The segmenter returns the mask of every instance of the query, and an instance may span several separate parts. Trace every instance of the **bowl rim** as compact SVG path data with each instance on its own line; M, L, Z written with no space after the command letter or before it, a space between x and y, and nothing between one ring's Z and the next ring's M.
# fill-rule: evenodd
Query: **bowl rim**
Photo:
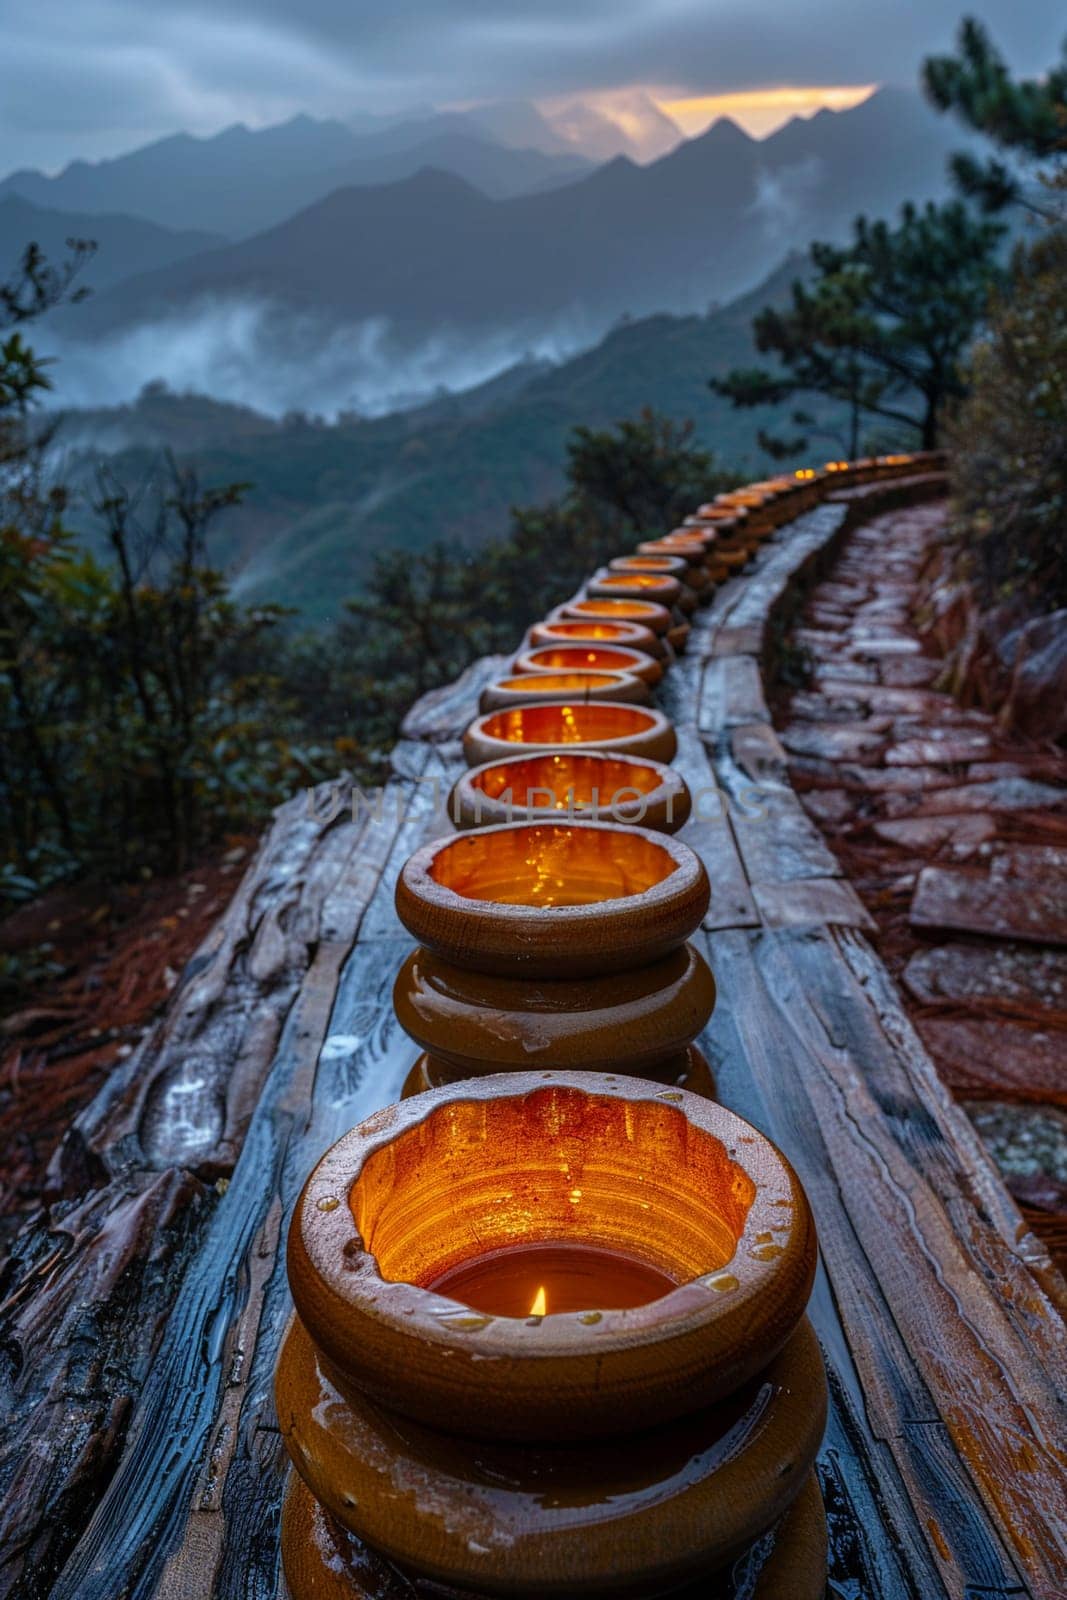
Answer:
M640 966L676 948L698 928L710 903L711 888L704 862L688 845L671 835L632 825L603 821L533 819L458 832L426 843L407 859L398 877L395 894L397 916L417 941L458 965L488 972L508 971L546 977L620 970ZM675 865L660 881L637 893L578 904L549 906L482 900L464 896L436 881L431 870L435 857L445 849L469 849L473 840L530 829L559 829L639 838L669 856Z
M677 574L662 572L642 572L638 570L621 571L604 568L594 573L586 583L584 598L593 599L623 597L628 597L632 587L636 599L647 595L651 600L659 597L668 609L676 603L683 590L683 582Z
M646 720L626 733L603 735L597 742L589 741L591 748L604 748L605 740L648 737L660 732L664 726L674 727L667 715L651 704L634 704L617 700L606 700L563 694L557 705L572 706L576 710L594 709L616 713L635 714ZM493 710L481 712L469 723L464 736L497 741L515 746L517 750L537 750L565 748L569 750L580 750L587 741L567 741L565 746L554 741L545 742L518 740L507 740L483 726L487 719L523 709L525 704L518 700L515 705L498 707Z
M550 616L550 621L586 620L591 621L633 621L645 626L657 634L666 633L671 624L671 613L669 608L657 602L628 596L594 596L582 594L558 607ZM614 606L614 611L599 610L593 611L580 609L590 605L600 607Z
M663 668L644 652L621 640L602 640L573 638L569 640L561 639L548 644L533 645L519 650L513 658L508 676L549 675L570 670L600 671L638 676L653 670L658 681ZM577 654L597 650L625 655L628 659L627 665L615 667L581 669L577 664L574 669L530 664L530 658L544 651L556 652L573 650Z
M527 672L506 671L486 684L479 694L479 717L536 704L583 705L600 699L645 710L651 702L651 686L638 672L621 669L577 667ZM583 676L600 680L594 686L569 690L545 687L543 680L553 676Z
M708 1343L710 1359L743 1356L761 1323L784 1324L780 1344L798 1321L810 1292L815 1262L815 1228L804 1189L787 1158L765 1135L719 1102L650 1080L578 1070L499 1073L441 1086L376 1112L349 1131L322 1156L305 1183L294 1212L289 1237L290 1272L297 1311L316 1344L323 1348L323 1334L358 1353L360 1326L372 1325L410 1349L413 1341L436 1350L523 1363L530 1381L551 1380L553 1367L580 1354L602 1359L694 1335ZM486 1316L435 1290L384 1278L358 1231L349 1197L369 1157L451 1103L527 1098L557 1086L593 1099L652 1102L667 1106L720 1144L756 1186L733 1256L720 1266L637 1308L601 1311L594 1322L585 1311L519 1318ZM311 1271L318 1294L306 1295L305 1271ZM756 1365L764 1365L772 1353L761 1343ZM333 1329L324 1329L324 1309Z
M421 938L420 917L410 917L413 904L437 915L478 916L482 907L485 917L522 926L530 921L532 913L545 931L573 930L576 919L588 920L644 911L658 911L698 890L707 882L707 871L700 857L685 842L636 825L604 821L588 821L549 817L502 824L430 840L412 853L402 867L397 884L398 913L414 936ZM462 895L439 882L432 874L432 864L445 850L469 848L473 836L482 839L534 829L595 832L642 839L671 857L674 865L657 883L632 895L610 897L590 903L551 906L484 900ZM501 764L497 760L481 766Z
M658 783L642 795L640 802L645 807L642 817L622 822L623 826L647 827L644 817L661 807L668 811L673 831L683 826L691 813L692 797L686 780L675 767L649 757L611 751L578 749L567 753L573 758L601 763L616 762L635 765L656 772ZM487 771L552 759L566 752L558 749L532 750L527 753L506 758L493 758L463 772L452 787L448 812L455 822L457 807L468 800L472 808L476 804L475 795L482 795L481 804L486 809L499 806L500 802L480 789L477 779ZM573 810L574 821L600 821L600 811L576 803ZM527 807L521 820L535 820L542 814L547 821L556 819L547 807ZM569 810L562 815L568 822L573 814ZM521 808L517 803L512 810L518 813ZM621 820L608 816L607 821Z

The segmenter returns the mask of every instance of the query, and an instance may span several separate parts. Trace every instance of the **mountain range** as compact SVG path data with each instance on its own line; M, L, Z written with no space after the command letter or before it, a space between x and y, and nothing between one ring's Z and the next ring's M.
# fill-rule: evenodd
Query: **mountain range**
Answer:
M232 517L219 554L245 599L283 598L319 618L361 585L376 550L480 542L505 530L509 506L558 493L567 435L577 423L606 425L650 405L673 418L694 418L699 440L737 468L761 471L757 427L782 428L788 415L737 413L707 390L709 376L754 361L750 318L766 302L785 295L812 238L843 238L856 214L892 215L902 202L947 194L946 156L966 142L914 92L886 88L851 110L794 120L761 141L724 119L687 141L650 104L633 107L644 143L665 151L644 165L616 149L623 135L593 109L575 107L551 120L524 103L338 123L303 117L256 133L239 126L205 141L180 134L107 162L72 164L56 177L16 172L0 183L0 241L13 262L31 237L59 257L67 237L95 238L100 248L83 275L93 295L33 328L34 345L54 357L55 405L78 408L60 433L84 485L103 454L129 482L156 471L160 446L196 462L205 482L251 481L251 497ZM821 410L822 450L838 454L832 411Z
M305 114L257 131L238 123L206 139L180 132L120 156L95 162L73 161L55 176L30 169L17 170L0 181L0 196L15 195L52 210L105 214L132 213L168 228L203 230L234 240L271 227L338 188L397 182L426 167L438 167L463 177L486 194L500 198L569 181L591 170L595 163L577 144L562 137L534 107L518 103L465 112L427 112L400 120L365 118L354 128L338 120L317 120ZM607 123L586 140L589 148L615 156L628 148L626 137Z
M464 334L506 327L517 341L529 342L563 321L588 345L620 315L695 311L744 291L781 255L815 237L840 237L856 213L889 214L906 198L921 200L947 192L945 157L961 143L955 130L909 91L884 90L850 111L796 119L760 142L726 119L644 167L622 156L565 185L504 199L491 197L454 172L426 166L398 182L338 187L277 225L238 241L132 274L65 318L67 334L97 339L132 326L195 315L199 306L254 301L272 310L281 329L294 313L308 313L326 325L382 320L399 350L448 330ZM516 157L498 146L497 157Z

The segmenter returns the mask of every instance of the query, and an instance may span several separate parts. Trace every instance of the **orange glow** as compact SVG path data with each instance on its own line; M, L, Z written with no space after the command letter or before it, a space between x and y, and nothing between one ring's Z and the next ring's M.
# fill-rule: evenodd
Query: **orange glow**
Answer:
M643 733L653 728L656 720L654 713L619 703L591 702L571 705L533 704L500 711L480 719L480 730L484 736L519 744L548 745L582 743L598 746L608 741Z
M589 622L568 622L564 621L545 626L552 632L567 638L575 638L599 640L614 640L627 637L628 631L626 624Z
M651 794L660 784L661 776L656 767L647 763L567 753L541 755L493 765L482 772L473 780L475 787L494 800L510 789L516 806L536 805L564 810L571 806L592 806L623 792L635 791L641 796Z
M640 600L587 599L574 602L573 609L593 616L644 617L657 617L662 609L653 603Z
M608 689L617 684L622 674L616 671L594 670L577 670L554 673L544 673L521 675L500 680L495 687L518 693L579 693L595 699L598 691Z
M680 1111L660 1100L615 1099L557 1084L529 1094L485 1101L457 1100L439 1108L370 1155L348 1197L354 1220L384 1280L414 1283L451 1295L447 1280L492 1252L567 1247L611 1253L664 1275L658 1293L725 1265L736 1252L757 1185L716 1136L694 1127ZM544 1285L557 1313L564 1308L554 1297L552 1271L537 1269L530 1255L524 1293L512 1314L527 1315L535 1287Z
M863 103L875 91L877 84L836 86L780 86L693 97L677 97L664 90L653 95L661 109L691 138L700 135L716 120L723 117L730 117L755 138L764 138L794 116L808 117L823 109L838 111L850 109Z
M676 859L650 834L541 822L487 835L476 830L460 835L435 855L431 871L436 883L465 898L501 904L548 906L593 904L640 894L669 878L677 870Z
M552 1313L574 1313L633 1308L657 1300L678 1286L676 1279L655 1266L624 1252L567 1240L544 1243L518 1243L475 1256L422 1285L489 1316L541 1318L548 1314L550 1292Z
M660 589L664 581L663 577L637 570L630 572L605 575L596 580L601 586L615 588L622 590L643 589Z
M588 648L563 646L558 648L543 647L528 654L528 661L542 677L554 677L553 672L587 674L616 674L633 671L643 665L643 659L638 652L619 647L614 649L594 646Z

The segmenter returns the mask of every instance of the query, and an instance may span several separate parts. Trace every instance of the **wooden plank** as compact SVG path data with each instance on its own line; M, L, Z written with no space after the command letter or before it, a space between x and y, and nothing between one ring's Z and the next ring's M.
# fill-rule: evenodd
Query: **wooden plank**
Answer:
M723 729L755 722L770 722L770 716L764 696L759 664L754 656L742 655L729 656L717 654L705 663L699 703L698 725L702 731L716 735Z
M768 782L783 783L788 775L788 755L770 723L758 722L733 728L730 737L730 749L735 765L754 783Z
M272 1072L254 1114L239 1161L177 1292L164 1336L132 1415L119 1466L54 1590L56 1600L113 1600L136 1575L139 1592L168 1600L229 1592L221 1577L227 1563L240 1569L251 1563L250 1549L228 1529L225 1503L242 1434L234 1419L255 1415L257 1430L269 1405L270 1376L289 1305L283 1260L281 1223L316 1157L346 1128L394 1095L416 1052L391 1018L391 985L411 940L388 938L357 944L349 961L350 942L320 950L316 971L285 1031ZM382 875L398 835L384 827L366 841L375 851L378 873L371 903L363 910L366 860L354 861L351 886L337 886L336 908L354 891L353 912L362 918L392 904L392 887ZM276 1519L284 1475L279 1452L275 1473L262 1479L252 1496ZM259 1589L242 1576L243 1593L274 1594L277 1556L272 1537ZM218 1563L217 1587L205 1581L204 1560ZM411 807L424 806L423 794L410 785ZM254 1506L245 1505L243 1516L258 1515Z
M823 879L843 876L841 866L789 787L766 778L755 784L735 766L731 757L720 751L715 764L717 778L730 798L733 829L747 877L751 883L776 884L805 879Z
M679 747L674 766L685 778L693 795L694 809L692 817L678 835L704 860L711 884L711 902L704 921L705 928L758 926L760 920L737 849L730 821L726 798L719 789L704 747L692 725L677 728Z
M705 669L701 655L688 652L671 669L658 689L658 702L674 723L679 746L673 764L685 779L693 797L693 816L678 835L705 861L712 887L712 899L704 925L710 927L757 926L759 921L732 830L727 797L722 793L695 723L701 677ZM713 630L715 623L705 612L693 631L698 638Z
M247 1135L255 1071L261 1085L274 1077L275 1046L299 1025L315 987L306 963L328 959L328 945L350 948L375 882L368 839L357 825L340 819L325 790L317 814L307 817L303 797L283 808L220 926L189 964L173 1008L139 1053L80 1119L61 1152L64 1173L72 1188L80 1175L85 1197L74 1209L31 1219L13 1246L7 1274L9 1293L0 1317L5 1348L25 1354L3 1369L3 1399L9 1423L0 1462L0 1497L4 1526L16 1554L0 1571L0 1594L17 1593L31 1571L42 1590L64 1563L114 1469L129 1457L129 1420L170 1334L169 1312L179 1280L197 1256L216 1210L218 1194L172 1154L193 1151L210 1175L225 1177ZM188 1119L178 1143L158 1125L138 1083L180 1084L183 1047L197 1058L201 1075L216 1095L196 1098L201 1124ZM236 1111L226 1112L227 1070L238 1055L244 1063ZM337 886L347 873L354 875L344 917L338 913ZM88 1357L99 1339L105 1344L98 1358Z
M858 1458L845 1480L877 1484L880 1514L865 1530L879 1548L877 1570L850 1592L893 1600L900 1593L923 1597L1026 1593L1022 1554L1003 1536L996 1510L985 1500L949 1441L961 1407L975 1409L975 1397L996 1389L974 1339L975 1317L1000 1332L1005 1309L990 1289L963 1308L945 1291L939 1258L910 1232L914 1208L944 1217L944 1201L925 1173L926 1145L937 1144L928 1110L898 1069L892 1073L893 1113L888 1119L876 1096L888 1092L886 1042L875 1013L826 933L728 931L707 936L707 952L720 989L720 1003L705 1038L724 1101L757 1123L788 1150L813 1203L827 1276L811 1307L829 1367L835 1415L828 1438L846 1431ZM824 997L845 989L840 1015L863 1034L860 1050L826 1040ZM856 1578L835 1548L836 1573L845 1594ZM866 1050L880 1035L883 1049L874 1058L875 1084L868 1087ZM951 1225L942 1239L951 1259L962 1250ZM981 1236L984 1225L971 1197L971 1235ZM966 1205L966 1172L955 1173L955 1192ZM800 976L796 951L818 951ZM1031 1507L1026 1517L1034 1524L1049 1507ZM909 1151L896 1142L902 1130L914 1141ZM1028 1295L1041 1292L1027 1271ZM916 1314L913 1308L926 1298L927 1312ZM842 1415L842 1396L853 1397Z
M799 927L837 924L860 928L876 933L876 925L849 882L840 877L803 879L785 883L763 884L757 882L752 884L752 895L763 923L770 928Z
M711 652L713 656L726 655L761 655L763 648L763 626L756 623L747 623L737 626L726 624L717 629L713 642Z
M284 805L227 911L185 969L165 1017L74 1125L74 1135L109 1167L135 1165L160 1170L181 1165L210 1180L230 1173L290 1008L308 971L310 949L319 941L323 903L349 858L361 850L367 818L351 821L353 784L346 779Z
M971 1173L991 1175L992 1163L964 1128L965 1114L944 1096L929 1096L931 1066L917 1084L911 1070L923 1053L912 1035L908 1054L897 1050L883 1023L889 1017L899 1037L911 1033L897 1004L877 1011L831 935L777 935L763 941L757 954L767 990L802 1042L808 1058L805 1084L811 1112L823 1131L841 1198L864 1256L869 1261L933 1402L933 1411L906 1416L912 1429L931 1419L944 1426L972 1480L972 1492L1037 1593L1049 1593L1067 1570L1067 1476L1062 1471L1065 1375L1063 1310L1042 1288L1013 1243L990 1230L976 1202ZM873 1394L885 1371L873 1361L865 1385ZM870 964L859 960L859 936L852 934L850 947L860 971Z
M440 742L459 739L474 714L480 692L488 683L505 674L512 659L511 655L484 656L471 664L457 679L425 694L411 707L402 724L401 732L404 739Z

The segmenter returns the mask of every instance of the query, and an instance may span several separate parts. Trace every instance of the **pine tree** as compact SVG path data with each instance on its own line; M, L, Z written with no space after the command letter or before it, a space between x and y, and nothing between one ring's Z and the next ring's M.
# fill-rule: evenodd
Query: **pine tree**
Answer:
M788 308L765 308L752 323L758 350L778 357L778 369L735 369L709 386L741 408L775 403L804 392L820 393L849 407L851 455L857 454L861 416L873 415L916 432L923 448L934 448L945 403L965 393L958 365L986 308L990 288L997 275L995 256L1004 229L997 223L975 217L958 201L943 205L905 206L896 227L883 220L856 219L852 244L843 247L817 241L811 246L812 275L794 282Z
M1036 168L1047 186L1061 186L1067 159L1067 41L1060 61L1040 80L1014 80L983 26L975 18L966 18L960 26L958 55L929 58L923 67L923 83L928 97L942 111L954 111L968 125L1014 158L1011 166L993 157L984 162L965 152L951 157L950 168L961 192L976 199L988 213L1017 202L1048 216L1048 207L1034 203L1026 187L1026 176Z

